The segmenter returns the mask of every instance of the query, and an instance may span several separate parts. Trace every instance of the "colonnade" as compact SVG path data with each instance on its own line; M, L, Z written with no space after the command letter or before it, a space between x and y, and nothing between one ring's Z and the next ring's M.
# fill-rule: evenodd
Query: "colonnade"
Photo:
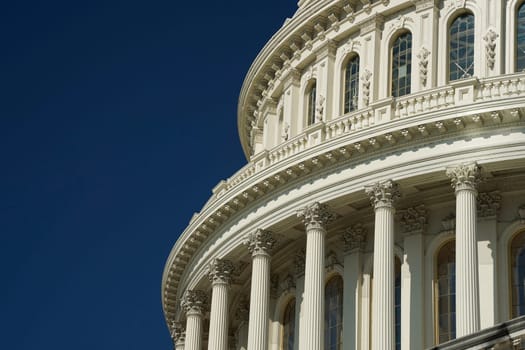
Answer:
M461 252L456 258L456 324L458 337L480 330L476 227L476 208L477 186L481 179L481 169L475 162L447 168L446 173L451 180L456 196L456 251ZM394 221L396 200L400 197L399 185L389 179L365 187L365 191L370 198L375 213L373 269L374 273L372 303L371 350L391 350L395 349L394 318ZM300 326L300 350L324 350L324 311L325 253L327 225L338 217L327 205L316 202L298 211L297 215L304 222L306 237L306 258L304 284L303 313ZM252 266L248 334L248 350L268 350L271 251L277 240L271 231L259 229L247 236L245 243L252 257ZM212 286L208 350L228 350L228 294L235 263L224 259L215 259L209 265L208 273ZM182 298L181 305L186 314L186 326L177 325L175 349L202 350L203 316L209 305L206 293L200 290L187 290ZM349 329L349 333L354 337L355 333ZM357 325L356 319L349 324ZM357 244L362 245L362 238Z

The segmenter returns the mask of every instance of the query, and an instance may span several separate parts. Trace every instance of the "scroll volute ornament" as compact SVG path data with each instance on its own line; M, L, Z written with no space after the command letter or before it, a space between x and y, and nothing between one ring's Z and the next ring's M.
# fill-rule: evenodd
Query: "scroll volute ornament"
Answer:
M258 229L254 232L250 233L244 241L244 246L245 244L252 255L253 256L260 254L270 255L269 254L276 242L273 232L268 230Z
M203 315L208 308L208 299L207 295L204 291L200 290L187 290L184 295L181 301L181 307L185 310L186 314L192 313L196 313L202 315Z
M385 181L381 181L371 185L365 187L365 191L367 195L369 195L371 202L375 209L382 207L393 207L394 202L401 196L398 184L389 179Z
M230 284L231 282L232 276L235 270L235 266L230 260L220 259L216 258L210 263L208 267L208 277L212 283L221 283Z
M475 162L470 163L462 164L449 167L446 170L446 174L451 180L451 184L455 191L464 190L475 190L480 182L482 182L481 167Z
M307 229L312 228L325 228L325 226L336 219L336 215L328 205L319 203L320 202L315 202L302 209L297 212L297 217L301 218Z

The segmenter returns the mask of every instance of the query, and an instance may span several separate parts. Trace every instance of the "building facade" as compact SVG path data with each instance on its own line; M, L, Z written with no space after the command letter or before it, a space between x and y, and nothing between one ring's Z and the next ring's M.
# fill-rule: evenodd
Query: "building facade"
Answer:
M248 163L213 189L213 195L180 236L167 259L162 282L162 299L165 316L177 349L319 350L346 349L367 350L445 348L519 348L525 324L519 317L525 313L525 0L300 0L297 11L267 43L253 62L242 87L238 107L238 131Z

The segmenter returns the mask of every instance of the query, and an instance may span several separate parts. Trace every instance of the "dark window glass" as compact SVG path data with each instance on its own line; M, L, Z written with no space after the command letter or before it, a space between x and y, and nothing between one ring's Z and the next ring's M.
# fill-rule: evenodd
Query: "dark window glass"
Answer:
M339 275L329 280L325 288L325 350L342 350L342 331L343 292L343 280Z
M315 123L315 118L316 96L316 85L317 84L313 83L308 91L307 96L307 119L308 125L311 125Z
M410 94L411 82L411 60L412 38L411 33L404 33L397 38L392 48L392 96L397 97Z
M394 284L395 311L394 315L395 317L395 350L401 350L401 262L396 256L395 261L395 286Z
M474 15L466 13L456 18L451 24L449 32L449 81L453 81L470 77L474 74Z
M453 240L442 246L437 255L437 266L436 273L437 289L435 294L437 298L435 302L437 307L437 334L438 338L437 343L442 343L456 338L455 311L456 313L455 300L455 295L456 291L455 284L455 241Z
M517 61L516 65L517 67L517 71L521 71L525 70L525 2L519 8L517 14L517 44L516 42L517 50L517 56L516 54Z
M510 249L511 257L511 272L512 294L511 296L512 318L525 315L525 231L515 236L512 240Z
M357 109L358 100L359 78L359 56L355 56L350 59L346 66L345 70L344 95L344 113L348 113Z
M295 299L292 299L286 307L283 320L283 343L282 350L294 350L294 343L295 321Z

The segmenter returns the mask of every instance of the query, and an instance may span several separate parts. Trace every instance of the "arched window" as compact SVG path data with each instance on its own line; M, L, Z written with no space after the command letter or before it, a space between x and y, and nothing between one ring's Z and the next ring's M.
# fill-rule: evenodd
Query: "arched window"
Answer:
M342 350L342 333L343 289L343 279L339 276L335 276L328 281L325 288L325 350Z
M510 273L511 279L511 317L514 318L520 316L525 315L525 231L522 231L512 239L510 247L510 255L511 269Z
M435 289L436 323L436 329L437 343L442 343L456 338L456 312L455 297L456 289L455 266L455 241L451 240L441 247L437 254L437 261L435 281Z
M449 29L449 81L453 81L470 77L474 74L474 16L470 13L466 13L457 17L452 23Z
M359 75L359 56L355 55L350 59L346 65L345 69L344 92L344 113L347 113L356 110L358 106Z
M407 32L397 37L392 47L392 90L391 92L393 97L398 97L411 93L411 69L412 47L412 36L410 32Z
M401 350L401 263L398 257L396 256L395 261L394 297L395 314L394 312L395 322L395 350Z
M517 71L521 71L525 70L525 3L522 3L518 9L517 13L517 17L516 40L517 40L516 45L516 65Z
M283 331L282 346L282 350L294 350L294 343L295 321L295 299L291 299L288 303L285 309L283 320Z
M309 87L306 94L307 102L307 125L311 125L315 123L316 103L316 84L314 81Z

